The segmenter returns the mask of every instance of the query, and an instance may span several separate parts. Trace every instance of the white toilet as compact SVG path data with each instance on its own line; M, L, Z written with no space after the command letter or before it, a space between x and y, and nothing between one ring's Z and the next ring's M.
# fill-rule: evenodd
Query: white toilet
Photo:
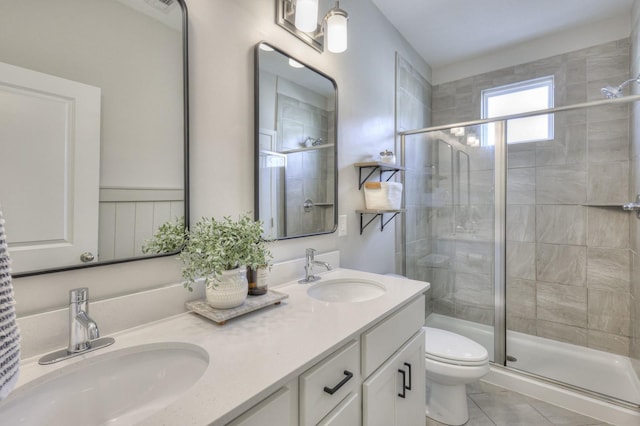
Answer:
M489 356L487 350L481 345L472 340L457 334L436 328L424 327L425 333L425 360L427 392L426 415L436 421L450 425L462 425L469 419L466 391L466 384L477 381L489 372Z

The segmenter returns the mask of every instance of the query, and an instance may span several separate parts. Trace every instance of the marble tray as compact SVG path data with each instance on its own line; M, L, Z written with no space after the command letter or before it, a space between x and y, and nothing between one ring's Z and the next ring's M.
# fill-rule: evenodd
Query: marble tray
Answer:
M268 290L266 294L258 296L248 296L244 303L236 308L226 309L217 309L212 307L207 304L206 299L200 299L186 303L186 308L221 325L225 324L227 320L252 312L271 305L276 305L281 303L281 301L289 297L287 294L282 293L272 290Z

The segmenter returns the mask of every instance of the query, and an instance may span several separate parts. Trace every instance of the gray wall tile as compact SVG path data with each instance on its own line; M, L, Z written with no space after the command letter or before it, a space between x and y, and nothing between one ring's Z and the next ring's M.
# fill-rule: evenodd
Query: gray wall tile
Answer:
M587 289L583 287L538 282L536 295L537 305L537 316L539 319L583 328L587 328Z
M614 291L618 291L629 292L630 263L629 250L625 249L612 249L588 248L588 263L587 274L588 286L591 288L599 288Z
M586 167L582 164L576 164L572 165L562 166L540 167L536 168L536 204L583 204L587 198L586 190L587 178Z
M587 275L587 249L583 246L560 245L550 244L536 244L536 269L538 281L543 281L553 283L569 284L576 286L585 286Z
M535 242L535 226L536 222L535 207L534 205L517 205L509 204L507 207L507 217L506 232L507 240L525 242Z
M623 336L629 336L630 328L630 300L628 293L607 291L603 290L590 288L588 291L588 328Z
M506 269L508 277L535 280L536 276L535 266L536 254L536 245L532 243L512 241L508 241L507 244Z
M587 330L584 328L572 326L554 322L546 321L538 319L537 322L537 334L538 336L582 346L587 346Z
M629 195L629 161L618 161L605 163L589 164L588 171L588 177L587 200L589 204L615 204L619 205L628 202Z
M602 332L595 330L588 330L588 347L625 356L629 356L629 350L630 338Z
M545 243L561 244L584 245L586 241L587 215L586 208L581 206L567 205L538 205L536 208L536 237L538 242Z
M589 207L587 213L587 245L592 247L621 248L625 248L629 247L629 220L631 216L629 213L621 210L617 207L613 208L607 208Z

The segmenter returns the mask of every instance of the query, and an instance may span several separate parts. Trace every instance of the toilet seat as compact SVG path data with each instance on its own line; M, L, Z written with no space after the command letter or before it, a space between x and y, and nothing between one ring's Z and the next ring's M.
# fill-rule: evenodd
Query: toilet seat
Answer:
M432 360L450 364L465 366L480 366L488 363L489 357L487 350L481 345L474 341L463 336L440 329L428 327L423 327L425 331L425 357Z

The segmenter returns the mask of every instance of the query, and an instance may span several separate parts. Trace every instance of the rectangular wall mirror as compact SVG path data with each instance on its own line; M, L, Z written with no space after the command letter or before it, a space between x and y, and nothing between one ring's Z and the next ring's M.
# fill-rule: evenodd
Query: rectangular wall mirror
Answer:
M293 58L282 51L262 41L255 47L255 130L255 217L264 222L265 236L276 239L286 239L334 232L337 224L337 85L333 79Z
M182 0L0 0L0 203L6 222L6 230L14 275L20 276L144 258L157 255L143 253L142 246L163 223L188 219L186 153L187 149L186 9Z

